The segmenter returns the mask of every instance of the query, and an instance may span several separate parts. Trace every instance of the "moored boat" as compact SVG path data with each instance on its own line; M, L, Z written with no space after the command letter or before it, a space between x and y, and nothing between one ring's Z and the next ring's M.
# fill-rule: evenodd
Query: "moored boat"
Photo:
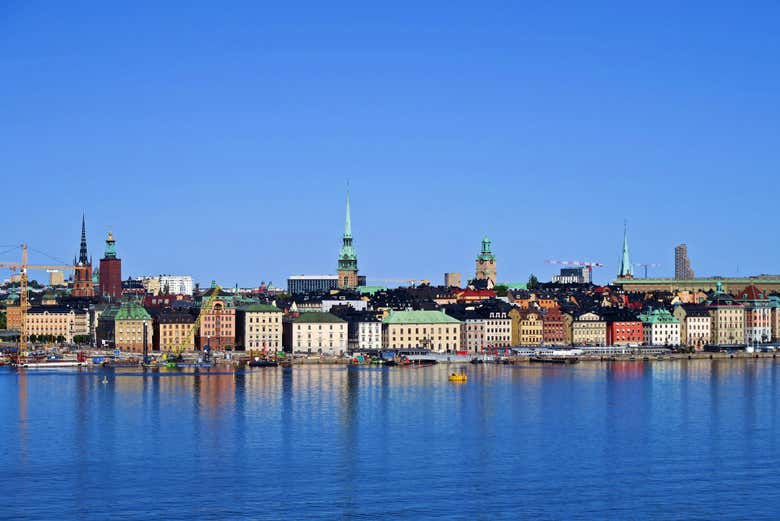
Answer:
M448 378L450 382L462 383L467 381L467 374L463 373L451 373Z
M248 364L249 367L276 367L279 365L278 362L272 360L257 359L251 360Z
M579 362L579 359L576 357L551 357L533 356L529 358L529 362L536 363L564 364L574 364Z

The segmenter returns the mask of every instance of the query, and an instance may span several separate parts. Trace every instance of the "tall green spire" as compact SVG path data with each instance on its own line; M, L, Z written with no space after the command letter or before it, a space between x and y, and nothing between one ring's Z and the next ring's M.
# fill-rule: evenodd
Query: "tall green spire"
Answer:
M633 272L629 251L627 236L627 225L628 224L624 223L624 238L623 242L622 255L620 263L620 267L618 277L627 278L633 277Z
M347 185L346 206L346 213L345 226L344 237L350 237L350 239L352 235L351 230L351 219L350 202L349 185Z
M495 256L492 254L491 247L491 240L485 235L482 240L481 254L477 258L477 260L484 260L486 261L495 260Z
M349 188L347 188L345 226L341 249L338 261L338 270L354 271L358 271L357 262L357 257L356 252L353 246L353 242L351 228L351 220L350 203Z

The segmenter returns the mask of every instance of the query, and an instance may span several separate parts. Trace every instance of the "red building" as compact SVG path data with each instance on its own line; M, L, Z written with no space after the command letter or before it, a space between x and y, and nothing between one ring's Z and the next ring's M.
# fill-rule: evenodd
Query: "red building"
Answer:
M122 294L121 261L117 256L115 246L115 241L110 231L106 242L106 246L104 258L100 260L99 275L99 292L105 298L118 300Z
M607 345L612 346L640 345L644 342L643 333L643 325L637 316L630 312L625 310L617 310L616 312L605 315L607 323Z
M554 307L549 309L542 316L542 341L544 345L565 345L565 321L563 315L558 307Z

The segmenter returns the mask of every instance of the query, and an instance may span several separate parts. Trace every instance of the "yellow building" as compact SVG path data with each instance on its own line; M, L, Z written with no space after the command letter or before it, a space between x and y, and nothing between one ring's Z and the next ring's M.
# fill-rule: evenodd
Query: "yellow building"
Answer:
M512 345L533 346L542 344L543 335L543 323L540 314L536 311L532 309L525 309L513 308L509 314L512 320Z
M442 311L391 311L383 320L383 347L390 349L415 348L424 348L440 352L450 352L460 350L460 345L462 322L446 314Z
M154 350L164 352L171 352L192 351L195 347L195 329L194 324L196 317L192 314L185 311L171 310L164 310L159 314L154 322L154 338L153 340Z
M39 341L60 342L72 343L75 336L89 335L87 313L81 310L77 311L63 306L33 306L27 310L26 327L26 333L31 339Z

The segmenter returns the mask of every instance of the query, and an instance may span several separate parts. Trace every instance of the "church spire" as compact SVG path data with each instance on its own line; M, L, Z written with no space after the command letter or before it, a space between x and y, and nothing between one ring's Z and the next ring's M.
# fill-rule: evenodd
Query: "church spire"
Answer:
M351 225L351 220L350 201L349 184L347 185L346 204L346 211L345 226L344 237L347 238L347 237L352 238Z
M620 263L620 267L618 275L619 278L629 278L633 277L633 272L632 265L630 261L630 257L628 244L627 233L627 223L624 222L624 236L621 260Z
M82 225L81 236L80 249L79 262L82 264L88 264L89 260L87 251L87 247L85 225L85 216L86 215L82 214Z

